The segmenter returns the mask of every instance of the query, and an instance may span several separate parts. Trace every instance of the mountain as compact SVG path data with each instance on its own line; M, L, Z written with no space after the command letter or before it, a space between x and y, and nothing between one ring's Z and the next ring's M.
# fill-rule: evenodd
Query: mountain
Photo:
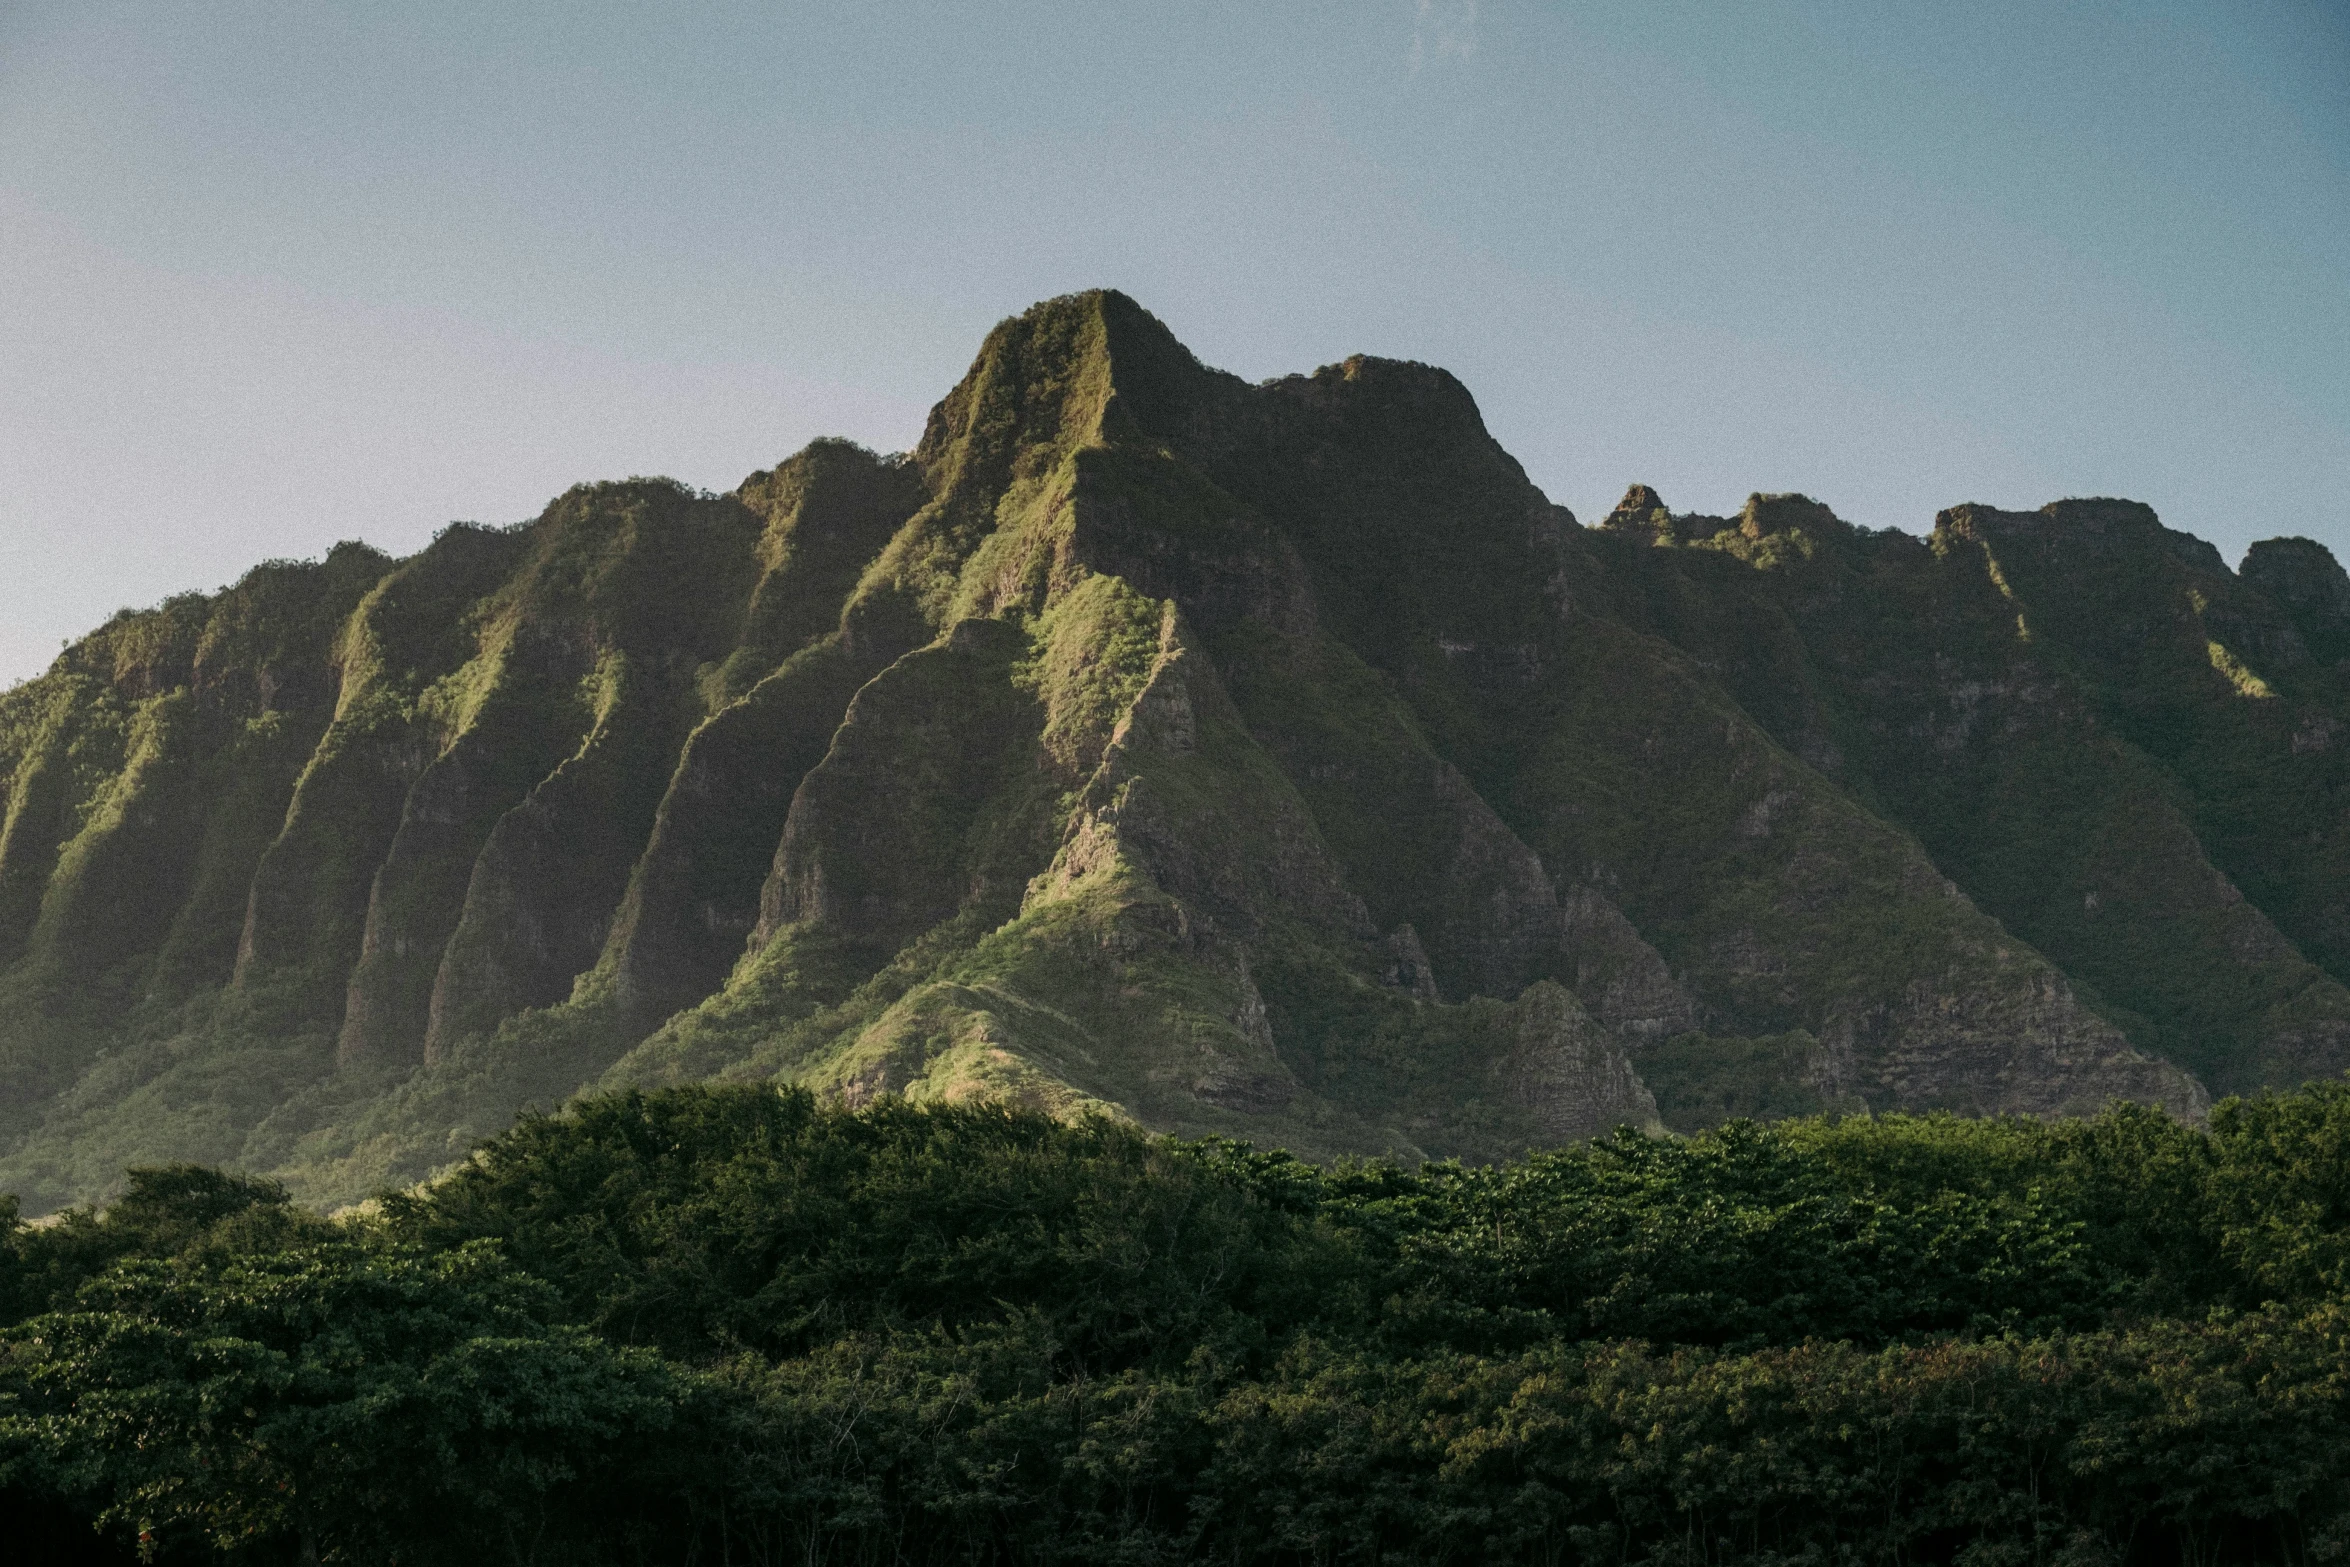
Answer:
M848 1100L988 1096L1299 1150L1487 1159L1604 1129L1868 1107L2053 1114L2131 1098L2198 1118L2211 1099L2350 1068L2350 580L2322 546L2292 537L2257 544L2238 570L2133 502L2072 499L2026 514L1957 506L1925 537L1853 527L1804 496L1755 496L1737 518L1677 514L1641 485L1594 527L1545 500L1442 370L1367 357L1255 386L1203 366L1132 300L1097 292L1049 301L998 327L907 456L823 440L722 496L645 478L577 487L516 528L453 525L405 561L355 544L109 621L0 703L0 1181L36 1210L105 1193L124 1165L186 1159L277 1173L307 1200L337 1203L448 1164L527 1105L555 1106L581 1087L778 1078Z

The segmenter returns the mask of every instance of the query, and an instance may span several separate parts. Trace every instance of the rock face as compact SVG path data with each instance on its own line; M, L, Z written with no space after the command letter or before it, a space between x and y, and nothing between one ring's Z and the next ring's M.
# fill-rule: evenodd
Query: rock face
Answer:
M1627 1056L1622 1038L1591 1017L1570 990L1545 979L1527 988L1514 1005L1515 1047L1497 1063L1496 1075L1506 1097L1530 1108L1543 1135L1558 1142L1598 1135L1625 1124L1654 1129L1659 1126L1656 1103Z
M579 487L513 530L456 525L405 562L356 546L113 620L0 701L0 1181L39 1208L99 1194L124 1164L185 1157L277 1172L322 1202L429 1172L515 1113L588 1087L726 1077L797 1081L846 1098L988 1096L1330 1154L1491 1157L1609 1129L1832 1109L2061 1113L2125 1097L2199 1116L2212 1097L2350 1067L2350 576L2306 538L2258 544L2238 572L2134 502L2064 501L2030 514L1957 506L1924 537L1855 529L1806 496L1755 496L1736 518L1679 514L1644 484L1588 530L1539 494L1444 371L1368 357L1256 386L1202 366L1134 302L1106 292L1054 300L1000 326L903 458L823 441L721 497L645 480Z

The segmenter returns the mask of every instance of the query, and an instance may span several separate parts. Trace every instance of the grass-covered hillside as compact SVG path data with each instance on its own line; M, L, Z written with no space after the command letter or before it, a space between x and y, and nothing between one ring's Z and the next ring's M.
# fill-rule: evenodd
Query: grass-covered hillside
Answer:
M2350 1065L2350 578L2306 539L2260 544L2239 571L2129 503L2069 500L2029 515L1956 507L1923 538L1855 529L1803 497L1757 497L1737 519L1678 515L1643 488L1589 528L1546 500L1485 431L1469 393L1439 369L1366 358L1255 386L1204 367L1131 300L1105 292L1050 301L999 327L906 456L822 441L721 496L644 478L578 487L517 528L454 525L405 561L354 545L112 620L0 700L0 1183L36 1212L113 1193L126 1166L189 1161L269 1174L323 1206L444 1168L516 1114L592 1087L781 1081L841 1102L994 1100L1299 1151L1490 1160L1631 1124L1677 1127L1845 1109L2084 1114L2119 1098L2199 1117L2214 1096L2330 1076Z
M1904 1117L1739 1121L1685 1140L1622 1132L1498 1166L1307 1163L1228 1142L1161 1139L1100 1116L1072 1122L996 1106L826 1108L804 1091L733 1085L604 1096L522 1124L443 1181L338 1221L316 1218L274 1185L190 1166L138 1171L110 1207L0 1231L0 1514L20 1559L96 1563L1260 1563L2173 1564L2333 1562L2350 1541L2350 1094L2340 1083L2219 1105L2203 1129L2134 1105L2086 1119Z

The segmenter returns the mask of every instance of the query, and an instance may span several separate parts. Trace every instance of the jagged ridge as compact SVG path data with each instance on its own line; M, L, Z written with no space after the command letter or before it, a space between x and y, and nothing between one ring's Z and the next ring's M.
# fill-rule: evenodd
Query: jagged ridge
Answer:
M905 458L825 441L719 497L652 480L580 487L516 530L455 526L407 562L354 546L111 622L0 702L0 1177L40 1206L99 1193L124 1163L183 1157L277 1171L321 1201L426 1173L530 1103L554 1104L583 1085L780 1076L855 1098L988 1094L1330 1153L1492 1156L1614 1125L1861 1106L2048 1113L2130 1096L2198 1115L2209 1097L2350 1065L2343 756L2350 579L2307 539L2257 545L2241 573L2129 502L1947 511L1928 540L1851 528L1805 497L1756 497L1735 520L1677 515L1644 486L1590 530L1539 494L1442 370L1366 358L1254 387L1203 366L1131 300L1103 292L1049 302L999 327Z

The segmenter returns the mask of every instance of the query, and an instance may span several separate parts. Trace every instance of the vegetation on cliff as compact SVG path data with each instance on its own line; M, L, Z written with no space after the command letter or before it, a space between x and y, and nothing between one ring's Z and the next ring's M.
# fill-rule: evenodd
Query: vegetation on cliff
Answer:
M1050 301L998 327L908 455L822 441L721 496L646 478L577 487L517 528L456 525L401 562L356 545L113 620L0 700L0 1182L36 1213L114 1192L126 1167L189 1161L269 1174L318 1206L415 1180L579 1090L717 1080L801 1084L848 1102L993 1100L1331 1156L1503 1158L1631 1123L1694 1130L1732 1116L1863 1109L2086 1114L2117 1098L2199 1117L2214 1096L2329 1077L2350 1066L2350 578L2309 540L2268 540L2238 572L2129 502L2066 501L2029 515L1956 507L1923 539L1853 528L1805 497L1757 496L1737 519L1677 515L1644 486L1592 528L1548 502L1485 431L1468 390L1432 367L1363 358L1254 386L1203 366L1132 300L1104 292Z

